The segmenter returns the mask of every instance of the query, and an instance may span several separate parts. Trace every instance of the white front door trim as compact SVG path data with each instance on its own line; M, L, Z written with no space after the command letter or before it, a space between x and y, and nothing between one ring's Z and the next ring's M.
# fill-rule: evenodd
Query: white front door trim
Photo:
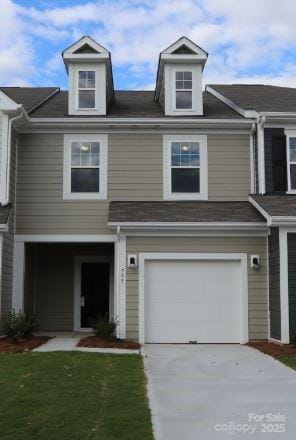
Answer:
M109 263L109 319L114 318L114 261L112 256L104 256L90 255L88 256L79 256L75 257L74 282L74 331L85 331L92 330L89 328L82 328L81 325L81 267L82 263L86 262L103 263Z
M214 260L230 260L228 261L239 260L241 263L241 278L242 282L241 297L241 305L240 309L241 319L241 328L240 343L243 344L249 342L248 321L248 271L247 267L248 261L247 254L241 253L139 253L139 342L144 345L145 341L145 262L148 260Z
M279 242L280 264L280 296L281 318L281 342L288 344L290 342L289 327L289 296L288 273L288 233L296 233L296 228L291 227L289 228L279 227Z

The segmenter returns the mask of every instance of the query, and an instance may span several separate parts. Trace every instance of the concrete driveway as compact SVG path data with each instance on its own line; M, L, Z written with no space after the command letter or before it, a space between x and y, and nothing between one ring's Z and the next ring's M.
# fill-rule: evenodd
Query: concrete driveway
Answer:
M250 347L235 345L145 345L145 366L148 379L148 390L156 440L187 440L259 439L296 440L296 372L270 357Z

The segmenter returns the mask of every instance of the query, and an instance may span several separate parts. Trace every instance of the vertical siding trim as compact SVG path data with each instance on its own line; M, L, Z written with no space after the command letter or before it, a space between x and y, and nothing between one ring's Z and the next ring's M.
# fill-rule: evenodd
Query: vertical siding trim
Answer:
M288 282L288 259L287 236L287 230L283 228L279 228L279 239L280 261L280 292L281 314L281 341L284 343L289 343L290 338L289 335L289 305Z
M12 307L16 312L23 311L24 303L24 283L25 261L25 242L14 242L13 266L14 270L13 271L13 277L12 300Z

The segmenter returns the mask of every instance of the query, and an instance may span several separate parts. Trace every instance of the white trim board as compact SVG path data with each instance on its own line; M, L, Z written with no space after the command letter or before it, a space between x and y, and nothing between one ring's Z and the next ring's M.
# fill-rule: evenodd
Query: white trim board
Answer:
M279 228L279 242L280 264L280 296L281 318L281 342L288 344L290 340L289 329L289 300L288 277L288 249L287 236L288 232L296 232L296 227L291 231L285 228Z
M241 335L240 340L242 344L247 343L249 339L248 322L248 261L247 254L241 253L139 253L139 342L144 345L145 341L145 262L151 260L211 260L234 261L238 260L241 261L242 292L241 303Z
M109 263L109 319L114 318L114 298L115 294L114 283L114 260L112 256L105 256L89 255L87 256L75 256L74 277L74 331L81 331L90 330L81 327L81 304L80 300L81 296L81 267L82 263L87 262Z
M117 235L15 235L15 242L41 242L64 243L72 243L70 242L79 243L101 243L116 242L118 239Z

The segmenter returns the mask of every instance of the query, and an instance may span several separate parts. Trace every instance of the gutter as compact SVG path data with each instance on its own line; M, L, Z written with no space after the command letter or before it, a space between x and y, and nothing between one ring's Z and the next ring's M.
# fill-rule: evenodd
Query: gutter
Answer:
M254 230L267 231L266 223L260 222L195 222L108 222L108 227L118 230L118 228L128 230L146 230L148 229L153 230L157 229L162 230L189 230L224 230L228 231L239 230Z
M2 187L0 203L3 207L4 206L8 205L9 201L10 176L11 151L11 142L12 124L17 120L21 118L25 115L25 111L22 105L19 105L18 108L20 108L21 112L20 114L8 120L8 131L6 143L6 153L4 157L4 163L2 167L5 171L5 176L3 176L2 181L3 184Z

